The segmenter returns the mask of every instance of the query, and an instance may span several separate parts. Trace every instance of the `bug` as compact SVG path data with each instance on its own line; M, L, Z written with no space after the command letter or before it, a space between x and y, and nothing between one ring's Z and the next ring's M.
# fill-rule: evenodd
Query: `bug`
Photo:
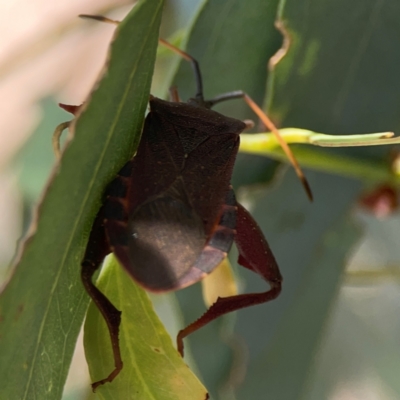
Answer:
M94 221L85 253L81 265L81 276L85 289L105 319L110 334L115 366L108 376L92 384L93 390L104 383L113 381L123 367L118 337L122 314L92 282L93 276L107 254L113 252L123 267L138 284L151 292L164 292L181 289L199 281L219 265L235 242L239 252L239 264L256 273L271 286L267 292L244 294L218 299L200 318L179 332L177 339L177 349L183 357L183 338L226 313L274 299L280 294L282 278L277 263L261 230L249 212L237 201L230 182L240 140L239 134L246 128L245 122L219 114L211 109L215 104L232 99L243 98L270 129L276 133L302 180L310 197L311 193L307 183L290 151L272 123L254 102L242 91L229 92L210 100L205 100L199 64L193 57L160 39L163 44L179 54L192 64L197 88L195 96L186 103L180 102L176 91L172 92L172 101L166 101L150 96L150 111L145 120L142 136L136 154L125 165L105 190L103 203ZM84 15L83 17L114 23L118 22L102 17ZM67 110L75 112L74 106L62 106Z

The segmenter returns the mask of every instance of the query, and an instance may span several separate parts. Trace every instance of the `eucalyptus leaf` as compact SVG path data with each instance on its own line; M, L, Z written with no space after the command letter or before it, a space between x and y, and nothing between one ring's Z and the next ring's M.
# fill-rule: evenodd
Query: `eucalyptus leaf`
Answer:
M140 400L144 399L165 400L204 400L207 394L206 390L188 368L184 361L175 348L170 337L159 320L145 291L134 283L115 259L111 256L111 261L103 269L100 277L97 286L122 313L122 320L119 337L124 366L121 372L112 383L108 383L97 388L96 393L104 400L119 398L126 400ZM96 306L91 303L85 325L85 350L89 365L91 375L93 380L99 380L107 376L113 368L114 364L110 341L107 327L103 318Z
M75 123L74 138L65 150L61 163L55 169L39 208L37 218L24 245L22 253L10 281L3 291L0 301L0 374L2 378L1 397L9 399L59 399L61 395L78 333L89 301L79 277L80 263L91 226L100 203L101 195L105 185L132 154L139 139L149 92L158 38L158 30L162 8L162 0L139 2L117 31L101 81L85 104L83 112Z
M342 279L348 251L359 238L361 233L349 217L351 200L357 196L359 184L334 176L325 176L319 173L307 173L311 186L314 190L315 203L308 203L303 193L298 193L300 189L294 173L290 173L271 191L267 191L255 202L254 215L268 238L284 277L282 293L278 299L261 307L255 307L239 313L236 329L248 344L250 359L249 368L243 384L239 391L239 398L263 399L263 393L268 393L274 399L307 399L307 393L310 377L315 366L315 357L329 320L330 311L334 305ZM246 291L259 291L263 288L257 279L244 271L247 284ZM332 193L337 193L334 205L329 202Z

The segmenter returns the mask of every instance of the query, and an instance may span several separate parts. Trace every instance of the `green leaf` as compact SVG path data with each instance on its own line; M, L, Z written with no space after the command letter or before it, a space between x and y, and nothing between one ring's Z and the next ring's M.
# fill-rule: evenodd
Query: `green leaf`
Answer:
M107 67L101 82L91 95L84 111L75 124L74 138L65 150L61 164L57 166L39 209L39 215L24 246L23 252L9 283L3 292L0 301L0 375L2 379L2 397L9 399L60 399L77 337L88 302L79 277L79 265L93 220L99 206L101 195L105 185L132 154L139 138L148 97L156 50L162 6L162 0L140 1L120 27L112 44Z
M379 184L383 182L395 184L400 180L396 168L388 168L387 160L372 161L368 163L356 156L324 153L307 146L303 146L292 150L299 164L303 167L340 175L350 178L355 178L370 184ZM323 147L358 147L388 145L400 144L400 136L393 137L391 132L350 135L327 135L297 128L284 128L279 130L281 137L289 144L308 144ZM289 163L287 156L280 146L276 137L273 133L255 133L251 134L241 133L240 151L244 153L262 155Z
M286 175L273 192L266 191L256 204L254 215L265 233L277 259L284 277L282 294L277 300L262 307L249 309L238 315L237 331L249 342L250 363L244 383L239 391L239 398L259 398L260 393L268 393L273 400L298 399L307 399L307 393L310 377L315 366L314 359L327 325L329 316L337 296L344 270L348 251L360 237L361 232L354 225L349 216L351 201L358 193L359 185L336 176L328 177L318 173L309 173L308 177L316 199L314 204L308 203L305 197L300 191L300 186L293 172ZM247 285L246 291L262 290L262 286L253 276L245 273ZM329 200L332 194L336 193L334 206ZM274 210L273 214L266 210Z
M122 320L119 337L124 365L123 371L112 382L98 387L96 391L102 399L151 400L176 400L183 399L204 400L207 394L206 390L188 368L173 345L170 337L159 320L145 291L133 282L113 256L111 261L102 271L97 286L122 313ZM112 370L114 366L110 340L107 328L103 318L95 305L91 303L85 325L85 349L92 379L99 380L107 376Z

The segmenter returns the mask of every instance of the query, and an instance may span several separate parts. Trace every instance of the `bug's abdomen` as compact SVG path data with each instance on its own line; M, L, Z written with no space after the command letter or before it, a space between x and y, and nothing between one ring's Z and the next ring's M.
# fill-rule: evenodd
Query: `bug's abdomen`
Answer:
M179 282L197 260L205 245L206 239L202 221L192 208L179 199L165 195L141 205L130 219L128 229L130 234L129 247L129 257L131 261L130 271L136 280L152 291L169 290L180 286Z
M185 276L180 279L180 288L188 286L202 279L211 272L223 261L230 249L234 240L236 232L236 218L237 210L235 194L231 187L222 206L222 212L218 224L215 226L212 234L196 261Z
M223 205L221 216L208 242L204 230L203 222L193 209L181 199L168 195L158 197L140 206L131 218L128 224L129 238L128 247L129 261L128 272L140 283L149 290L159 292L174 290L187 286L200 280L213 270L226 256L234 240L236 221L236 202L233 190L230 190Z

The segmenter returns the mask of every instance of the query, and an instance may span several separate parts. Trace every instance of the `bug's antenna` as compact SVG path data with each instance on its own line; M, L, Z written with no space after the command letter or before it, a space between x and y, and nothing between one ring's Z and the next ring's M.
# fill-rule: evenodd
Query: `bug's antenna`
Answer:
M198 61L188 54L177 47L164 40L160 38L159 40L159 44L163 45L191 63L194 72L196 84L196 93L195 98L199 105L203 106L205 105L203 91L203 87L202 78L199 66ZM114 20L103 16L82 14L79 17L117 25L118 25L120 21Z
M117 25L121 22L120 21L111 19L103 16L96 15L80 14L79 17L85 19L90 19L106 23Z
M191 63L194 72L196 83L197 90L195 98L198 100L201 105L204 105L204 101L203 88L202 78L199 66L198 61L188 54L165 40L160 38L159 43L171 50L183 58Z
M293 167L305 190L310 201L312 201L313 197L311 189L309 184L297 160L284 139L283 139L274 123L270 119L252 99L247 94L243 93L243 97L246 102L249 106L257 115L264 124L275 136L278 142L286 154L290 161Z
M275 136L278 142L287 156L303 186L310 201L314 199L308 182L304 174L293 153L284 139L283 139L274 123L270 119L258 105L252 100L250 96L241 90L238 90L222 94L210 100L204 101L209 109L216 104L225 101L235 99L242 98L257 115L264 124Z

